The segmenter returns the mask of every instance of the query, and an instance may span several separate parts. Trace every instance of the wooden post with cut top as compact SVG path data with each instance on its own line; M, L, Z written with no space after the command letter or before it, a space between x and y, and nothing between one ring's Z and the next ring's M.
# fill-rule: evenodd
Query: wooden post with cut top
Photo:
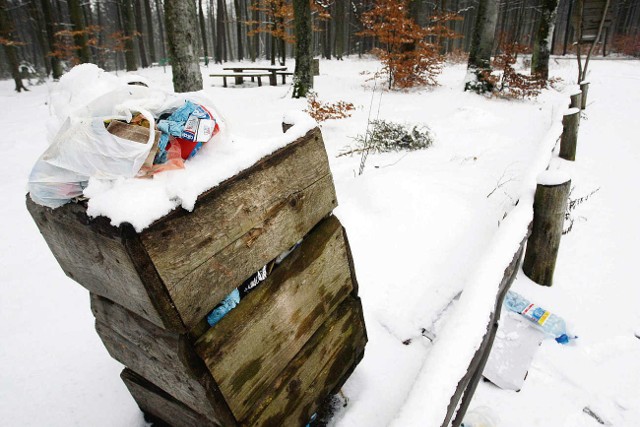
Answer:
M577 90L576 92L570 95L570 101L569 108L576 108L581 109L582 103L582 92L581 90Z
M580 109L576 108L571 108L564 114L562 122L563 122L563 131L561 136L560 151L559 156L564 159L572 161L575 161L578 133L580 118Z
M582 110L586 109L587 98L589 86L589 82L584 81L580 83L580 87L582 95L581 98L581 103L580 107Z
M544 286L551 286L562 234L567 202L571 184L570 178L566 173L557 170L553 171L546 171L538 176L538 182L534 202L534 214L532 232L528 240L523 266L524 273L533 281Z

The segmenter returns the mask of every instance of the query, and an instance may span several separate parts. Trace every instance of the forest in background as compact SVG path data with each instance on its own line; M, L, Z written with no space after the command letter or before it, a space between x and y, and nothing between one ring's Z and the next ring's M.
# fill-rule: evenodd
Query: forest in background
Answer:
M78 63L91 62L107 70L134 70L154 65L164 65L169 62L163 0L0 0L4 24L13 30L11 37L0 35L0 43L16 47L21 64L42 76L51 74L57 66L60 73ZM202 64L244 60L268 59L273 63L285 64L294 55L293 0L190 0L196 2L197 12L192 24L198 35L196 44ZM312 51L315 57L340 60L343 56L368 54L379 45L379 39L364 30L362 17L376 5L377 0L312 0ZM443 53L463 57L469 52L479 0L412 0L409 4L409 14L420 27L435 26L443 16L456 17L443 23L455 36L446 38L437 43ZM493 52L499 53L502 46L516 42L525 47L532 49L542 11L544 0L500 0ZM612 0L609 9L609 18L600 48L602 53L617 52L629 55L640 55L640 2L633 0ZM573 43L575 37L570 18L576 0L559 0L553 36L552 54L566 54L575 49ZM4 49L0 49L0 76L7 79L11 75Z

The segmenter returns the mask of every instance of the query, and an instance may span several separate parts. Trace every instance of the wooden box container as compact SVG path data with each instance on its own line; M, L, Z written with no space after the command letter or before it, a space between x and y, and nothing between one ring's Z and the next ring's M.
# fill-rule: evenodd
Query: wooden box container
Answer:
M98 333L111 356L128 367L120 375L143 411L153 418L173 426L304 426L325 398L338 390L363 356L367 339L349 245L343 228L331 212L336 206L335 191L320 131L316 129L200 196L193 212L173 211L139 234L128 224L113 228L106 218L89 219L84 204L68 204L55 210L36 205L27 196L27 206L51 250L66 274L89 290ZM301 240L301 244L273 270L266 280L212 328L204 318L226 295L266 264Z

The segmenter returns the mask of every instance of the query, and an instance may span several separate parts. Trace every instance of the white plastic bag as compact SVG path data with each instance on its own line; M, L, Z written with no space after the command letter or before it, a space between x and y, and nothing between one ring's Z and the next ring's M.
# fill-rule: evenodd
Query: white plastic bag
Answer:
M154 131L155 121L152 114L140 108L131 108L140 113L150 122L149 137L147 143L143 144L118 137L108 132L103 121L113 119L131 121L131 111L125 111L127 116L97 117L70 117L56 136L52 144L42 156L42 160L54 166L72 171L78 174L103 179L114 179L120 177L130 178L137 174L148 155L153 145L155 135Z
M133 86L108 92L70 113L44 153L35 164L30 175L28 187L32 200L39 204L53 208L60 207L74 198L81 196L89 178L113 179L121 177L130 178L137 174L151 150L155 135L154 131L155 121L153 115L146 109L137 105L151 106L160 105L165 101L165 94L145 88ZM129 121L132 117L132 112L139 112L150 122L149 139L145 144L120 138L108 132L103 121L113 119Z
M82 195L90 177L106 180L135 177L151 150L155 134L153 130L155 123L154 116L173 111L187 100L207 106L208 110L213 111L221 131L226 131L226 124L219 112L212 108L210 100L202 93L169 94L161 90L137 85L127 85L126 79L119 79L90 64L84 64L74 68L61 79L59 88L50 96L55 115L48 124L48 138L50 145L33 167L28 186L31 197L36 203L54 208L61 206L73 199ZM115 119L129 121L133 112L141 112L151 124L148 142L144 144L120 138L108 132L104 125L104 120Z
M81 196L89 178L87 177L65 169L54 166L44 161L41 156L34 166L29 177L28 189L31 198L35 203L52 208L57 208L67 203L72 199Z

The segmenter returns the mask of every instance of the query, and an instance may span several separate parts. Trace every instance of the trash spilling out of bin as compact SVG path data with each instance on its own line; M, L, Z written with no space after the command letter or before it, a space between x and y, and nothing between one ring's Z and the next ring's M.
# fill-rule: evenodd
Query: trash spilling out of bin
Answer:
M184 161L192 158L221 131L221 119L212 106L189 101L189 95L182 97L138 85L123 85L118 81L114 81L112 87L99 96L68 112L52 140L50 145L34 166L29 179L29 191L33 200L41 205L56 208L81 195L90 178L113 180L121 178L150 177L159 172L184 168ZM73 70L64 78L72 80L86 71L95 72L95 68L82 67Z
M192 211L199 196L305 135L318 125L308 115L298 112L292 115L295 125L285 134L257 138L247 138L232 134L232 129L212 99L204 91L185 93L169 93L155 87L144 78L130 75L119 77L104 71L92 64L80 64L64 75L51 91L50 100L52 115L46 126L48 146L33 168L28 185L30 196L37 203L54 209L74 200L85 200L89 217L105 216L116 226L129 222L139 233L176 208ZM148 117L153 119L153 126L145 129L146 143L121 138L108 132L105 125L115 121L145 128ZM149 158L155 145L156 129L161 135L153 164L149 167ZM177 123L163 123L181 108L183 113ZM113 145L96 143L95 133L98 141L114 141ZM162 137L163 127L169 137Z
M60 91L51 97L56 109L49 146L34 168L26 201L27 208L64 273L89 291L96 330L109 354L125 366L120 376L149 421L171 426L234 426L305 425L331 395L337 393L364 356L367 334L347 232L332 213L338 203L321 131L312 120L296 120L283 136L254 140L231 139L226 123L202 93L169 94L144 86L130 85L88 64L74 69L61 79ZM82 93L81 84L101 89L90 96ZM158 170L169 163L185 167Z

